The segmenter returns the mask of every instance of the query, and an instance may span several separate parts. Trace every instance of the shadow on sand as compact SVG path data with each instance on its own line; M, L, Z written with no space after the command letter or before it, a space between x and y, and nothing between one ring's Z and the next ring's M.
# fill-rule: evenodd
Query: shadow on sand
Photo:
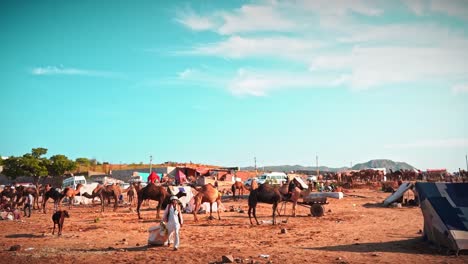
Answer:
M10 235L7 235L4 237L9 238L41 238L44 236L42 235L26 234L14 234Z
M336 251L342 251L362 253L383 252L405 253L410 254L426 254L431 255L443 253L437 250L421 237L419 238L413 238L405 240L393 241L377 243L357 243L346 245L327 246L323 247L307 248L303 248L306 250L313 250Z
M144 246L128 247L123 247L119 248L113 247L101 248L81 249L77 248L75 249L71 249L71 251L80 252L111 252L116 251L114 252L123 251L146 251L150 248L156 247L157 246L153 246L143 245Z

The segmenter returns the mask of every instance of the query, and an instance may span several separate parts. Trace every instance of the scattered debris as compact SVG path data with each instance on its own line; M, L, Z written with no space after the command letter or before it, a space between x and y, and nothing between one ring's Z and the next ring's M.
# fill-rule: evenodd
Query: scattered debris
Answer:
M286 228L282 228L281 230L281 234L286 234L287 232Z
M260 257L263 258L268 258L271 256L267 254L260 254Z
M17 251L21 250L21 245L14 245L10 247L9 251Z
M234 261L234 259L232 255L223 255L222 258L222 262L225 263L233 263Z

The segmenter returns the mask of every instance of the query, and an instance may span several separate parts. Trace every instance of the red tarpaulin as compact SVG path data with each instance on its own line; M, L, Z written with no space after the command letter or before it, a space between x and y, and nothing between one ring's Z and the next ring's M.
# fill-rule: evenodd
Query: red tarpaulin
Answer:
M152 171L148 178L148 182L153 183L155 183L156 180L160 181L161 180L159 176L156 172Z

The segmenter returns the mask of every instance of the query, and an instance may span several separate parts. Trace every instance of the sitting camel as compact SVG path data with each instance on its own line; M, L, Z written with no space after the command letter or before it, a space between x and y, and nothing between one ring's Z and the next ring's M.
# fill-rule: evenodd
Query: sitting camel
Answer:
M70 187L66 187L63 191L62 193L65 199L65 197L68 199L69 203L69 208L70 210L73 204L73 201L76 195L80 193L80 190L83 186L83 184L79 184L76 186L76 190Z
M213 219L212 212L212 205L215 201L217 204L218 219L221 220L220 216L221 194L213 185L209 184L204 184L201 188L197 190L199 192L194 196L195 208L193 211L194 219L196 223L198 220L197 215L198 211L200 208L202 203L206 202L210 203L210 215L209 219Z
M231 186L231 190L233 195L233 200L236 200L238 199L244 194L244 191L249 191L242 182L238 181L237 181ZM236 192L238 189L238 194L237 199L236 198Z
M101 201L101 212L104 212L104 202L106 199L110 200L110 198L114 198L114 210L112 211L116 211L118 207L118 199L121 194L121 190L119 186L114 184L115 185L110 185L104 186L100 184L93 190L91 195L85 192L83 196L90 199L94 199L95 197L99 197Z
M256 217L256 207L258 202L269 203L267 204L272 204L273 214L273 218L272 222L274 226L276 223L276 213L278 205L282 198L281 194L279 193L278 189L267 183L258 186L258 188L252 190L249 195L248 202L248 212L250 224L252 225L251 214L252 212L258 226L259 223Z

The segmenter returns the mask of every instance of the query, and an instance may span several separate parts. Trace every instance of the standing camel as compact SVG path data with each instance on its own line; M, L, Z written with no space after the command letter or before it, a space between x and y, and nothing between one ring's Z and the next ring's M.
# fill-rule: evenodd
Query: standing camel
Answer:
M104 185L99 184L92 192L92 194L84 193L83 196L90 199L94 199L95 197L99 197L101 201L101 212L104 212L104 202L106 199L110 202L110 198L114 198L114 207L113 211L115 212L117 210L118 206L118 199L121 193L121 190L119 186L114 184L115 185L102 186Z
M244 191L248 191L248 190L242 182L238 181L237 181L231 186L231 190L233 195L233 200L236 200L238 199L244 194ZM236 192L238 189L238 194L237 199L236 198Z
M197 194L194 196L195 208L193 211L194 219L196 223L198 220L197 216L198 210L199 210L202 203L206 202L210 203L210 215L209 219L213 219L212 212L212 205L215 201L217 203L217 207L218 219L221 220L220 216L221 194L213 185L209 184L205 184L199 189Z
M295 217L296 215L296 207L299 200L302 197L308 196L313 190L312 188L305 189L294 179L293 179L284 184L278 189L281 195L282 195L282 199L286 202L290 202L293 204L292 209L292 216ZM289 191L289 185L291 181L295 181L295 185L294 190L291 191L291 195L290 197L286 199L286 197Z
M165 187L151 183L141 189L135 189L137 190L137 194L138 200L137 207L138 219L142 219L141 215L140 214L140 208L143 201L149 199L158 201L157 208L156 207L157 211L156 219L160 219L160 210L162 206L164 209L169 202L170 194L166 189Z
M70 210L73 204L73 201L76 195L80 193L80 190L83 186L83 184L78 184L75 191L74 189L70 187L67 187L63 190L63 194L65 198L66 196L69 201L69 208Z
M60 203L64 197L63 193L60 192L53 188L49 185L47 185L45 189L46 191L44 194L42 201L42 204L43 212L46 213L46 204L49 198L52 198L54 202L54 212L57 211L60 204Z
M275 188L266 182L265 184L261 184L258 188L252 190L249 195L248 200L248 212L250 224L252 225L251 214L252 212L258 226L259 223L256 216L256 207L258 202L268 203L274 205L272 206L273 212L272 216L273 218L272 222L274 226L276 223L276 213L278 205L282 198L277 188Z

